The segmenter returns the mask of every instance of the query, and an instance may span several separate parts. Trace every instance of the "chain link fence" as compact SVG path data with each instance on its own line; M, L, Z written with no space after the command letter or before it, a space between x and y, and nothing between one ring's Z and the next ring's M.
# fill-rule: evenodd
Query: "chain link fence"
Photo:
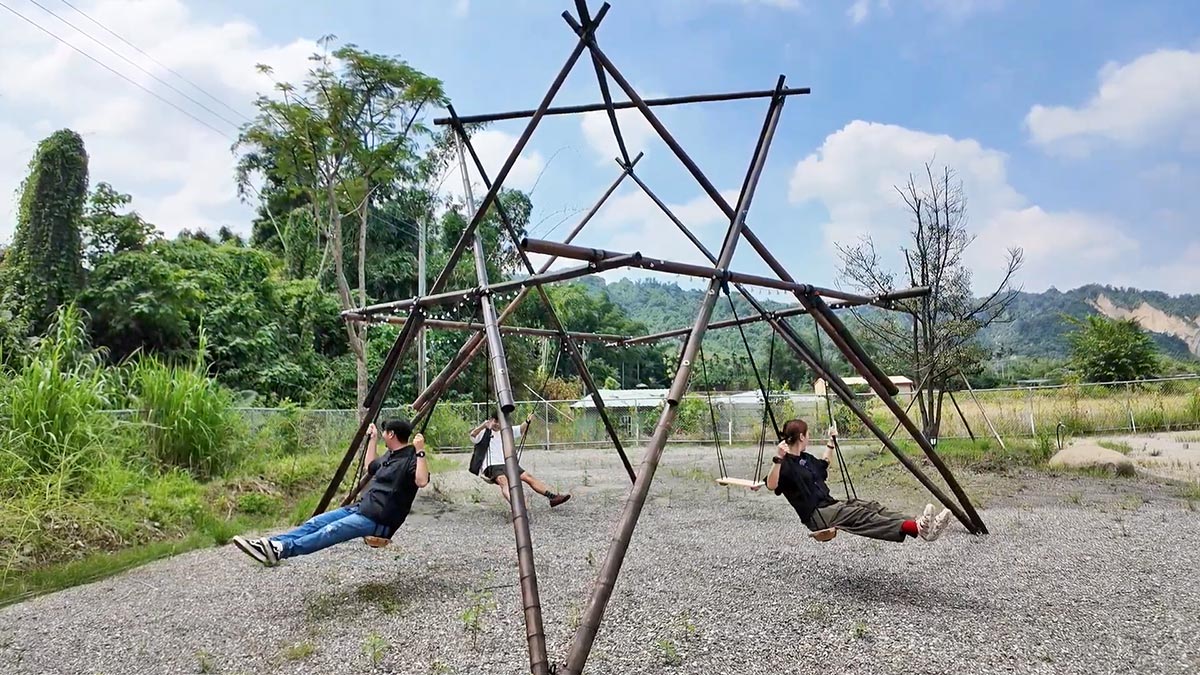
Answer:
M1200 428L1200 377L1188 376L1120 383L1045 385L954 392L943 403L941 438L993 437L1024 438L1054 435L1060 424L1069 435L1185 430ZM757 444L765 427L768 442L775 437L760 396L714 394L691 393L681 401L669 442L711 445L715 437L726 444ZM511 419L517 424L532 416L524 447L549 448L608 444L608 435L590 399L558 401L520 401ZM302 438L306 445L335 448L345 444L358 426L355 410L291 408L241 408L237 411L252 433L266 428L279 431L281 444ZM771 408L779 425L794 416L810 421L813 436L823 436L832 413L842 437L849 441L870 436L869 430L840 400L812 395L773 394ZM488 403L443 402L438 405L425 433L431 444L444 451L469 450L469 432L494 410ZM622 441L637 446L651 435L665 405L662 394L605 402L609 417ZM886 433L897 426L897 421L881 400L870 394L861 394L857 402ZM920 421L911 394L900 394L897 399L919 425ZM387 408L380 417L408 416L406 409ZM132 418L136 411L116 410L110 414Z
M1060 423L1069 434L1164 431L1200 428L1200 376L1101 384L1044 385L955 392L944 400L941 438L986 438L996 433L1005 438L1053 436ZM669 442L710 445L715 437L728 444L757 444L765 427L767 441L773 444L774 433L759 396L691 393L681 402ZM610 443L600 417L589 399L564 401L520 401L512 418L514 425L533 417L523 446L547 449L574 446L601 446ZM357 418L354 410L239 408L250 430L279 424L316 445L331 447L343 446L356 430ZM824 398L814 395L782 394L773 396L771 408L778 423L797 416L811 422L814 437L824 435L831 411L843 438L849 441L870 436L868 428L843 404L832 396L827 407ZM470 448L469 432L494 410L488 403L443 402L438 405L425 433L431 445L445 451L464 451ZM662 394L605 402L609 417L622 441L636 447L652 434L665 402ZM858 403L885 432L890 432L898 422L881 400L870 394L861 394ZM409 411L385 408L381 417L406 416ZM913 395L901 394L896 399L907 408ZM915 404L909 414L920 425Z

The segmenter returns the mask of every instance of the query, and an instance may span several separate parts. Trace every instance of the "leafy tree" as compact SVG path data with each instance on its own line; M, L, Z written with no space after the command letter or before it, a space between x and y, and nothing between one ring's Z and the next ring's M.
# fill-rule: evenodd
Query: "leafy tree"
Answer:
M243 129L236 146L241 153L236 176L244 191L254 176L265 176L268 188L282 191L287 197L278 201L308 210L317 235L316 247L332 261L333 284L343 310L367 303L367 251L373 211L396 195L401 186L421 181L426 164L419 161L420 142L432 136L420 120L429 107L445 104L441 82L392 57L371 53L349 45L312 56L313 66L302 84L278 83L277 98L262 96L256 101L258 116ZM369 383L365 342L366 326L347 322L345 329L356 367L357 401L361 408ZM272 216L275 226L304 222ZM281 246L294 239L279 227L279 239ZM319 264L314 274L320 280L323 272ZM260 66L262 72L271 73L268 66Z
M1093 315L1082 319L1068 318L1077 328L1068 335L1071 351L1071 364L1082 380L1089 382L1112 382L1142 379L1155 375L1160 365L1156 345L1135 319L1114 319Z
M193 357L203 330L211 372L224 384L236 390L254 391L269 402L283 398L306 403L314 396L314 384L327 380L328 360L345 352L344 341L338 339L337 301L329 294L318 291L313 281L280 280L276 273L277 260L265 252L234 245L213 246L190 238L156 242L143 251L127 251L103 258L91 276L91 283L80 300L91 316L91 331L95 345L106 347L112 360L121 361L140 351L178 361Z
M904 188L897 188L912 219L911 242L901 248L904 266L899 274L886 269L870 237L853 246L838 246L843 280L867 295L876 295L908 287L922 286L930 288L930 295L897 303L897 307L910 316L905 320L883 312L855 312L881 357L884 370L909 372L920 387L917 397L924 432L929 439L938 437L945 390L955 388L957 374L977 371L989 355L976 338L984 327L1002 320L1017 291L1009 285L1024 260L1021 249L1008 250L1005 273L994 289L980 300L972 293L972 274L962 257L974 239L967 229L966 201L961 182L947 166L938 174L927 164L924 186L911 174Z
M161 237L155 228L135 212L126 210L133 200L130 195L118 192L105 182L99 182L89 197L82 223L82 231L85 259L89 269L94 269L101 259L120 252L142 250L150 242Z
M88 158L82 138L74 131L65 129L56 132L39 143L23 185L13 243L6 256L0 280L0 304L4 305L35 334L43 332L59 306L74 299L84 281L80 224L88 182Z

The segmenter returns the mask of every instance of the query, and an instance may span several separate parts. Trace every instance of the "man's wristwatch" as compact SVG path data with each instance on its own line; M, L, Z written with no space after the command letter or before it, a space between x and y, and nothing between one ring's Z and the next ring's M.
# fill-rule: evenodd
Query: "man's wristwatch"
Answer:
M419 458L422 458L426 456L426 452L422 450L416 453L415 456Z
M778 456L776 456L772 458L772 463L777 464L781 464L782 462L782 458Z

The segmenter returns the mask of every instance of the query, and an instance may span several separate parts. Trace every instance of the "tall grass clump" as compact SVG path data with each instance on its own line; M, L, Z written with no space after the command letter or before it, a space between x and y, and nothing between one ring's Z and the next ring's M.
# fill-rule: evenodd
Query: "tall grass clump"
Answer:
M61 309L50 331L15 371L5 374L0 390L0 490L9 495L21 495L32 490L77 492L84 488L91 471L107 457L102 442L113 434L114 420L103 412L109 405L105 375L98 356L89 347L79 311L69 306Z
M207 376L199 357L192 364L181 366L167 364L153 357L142 357L133 365L130 377L135 407L143 426L146 452L150 460L161 469L180 468L201 479L223 474L236 464L235 441L238 435L239 421L234 412L230 394Z

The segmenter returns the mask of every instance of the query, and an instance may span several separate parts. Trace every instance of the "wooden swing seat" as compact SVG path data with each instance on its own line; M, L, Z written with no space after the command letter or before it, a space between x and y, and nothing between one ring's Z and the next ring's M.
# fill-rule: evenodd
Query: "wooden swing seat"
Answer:
M728 487L740 487L752 489L765 485L764 481L756 481L745 479L726 477L716 478L716 484Z
M837 534L837 529L832 527L812 532L807 536L819 542L827 542L833 539Z
M390 543L390 539L382 537L370 536L365 536L363 539L364 543L372 548L382 548L387 547Z

